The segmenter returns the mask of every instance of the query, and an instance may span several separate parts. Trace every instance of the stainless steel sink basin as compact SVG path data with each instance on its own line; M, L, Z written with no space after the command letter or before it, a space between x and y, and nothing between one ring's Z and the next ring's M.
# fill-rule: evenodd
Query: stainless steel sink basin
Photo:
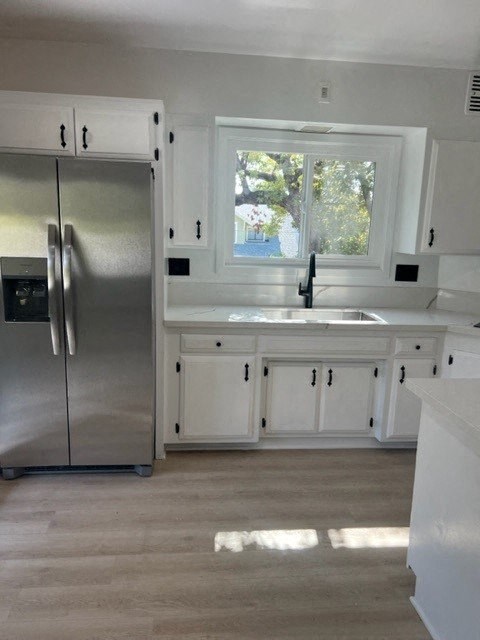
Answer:
M306 309L297 308L293 309L289 308L264 308L261 312L267 320L274 321L295 322L336 323L384 323L380 318L372 314L368 314L362 311L354 309L336 309L328 308Z

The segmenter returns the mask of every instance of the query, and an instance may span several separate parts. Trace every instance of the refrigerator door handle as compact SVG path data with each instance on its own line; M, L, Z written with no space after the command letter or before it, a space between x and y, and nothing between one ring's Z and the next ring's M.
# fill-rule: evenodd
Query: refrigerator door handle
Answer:
M48 298L48 313L50 321L50 327L53 353L56 357L61 352L57 292L57 286L55 269L57 250L59 250L57 242L57 226L49 223L47 233L47 276Z
M72 275L71 270L73 231L72 225L66 224L64 228L63 257L63 274L64 296L65 320L66 333L68 348L68 353L73 356L76 352L76 343L73 319Z

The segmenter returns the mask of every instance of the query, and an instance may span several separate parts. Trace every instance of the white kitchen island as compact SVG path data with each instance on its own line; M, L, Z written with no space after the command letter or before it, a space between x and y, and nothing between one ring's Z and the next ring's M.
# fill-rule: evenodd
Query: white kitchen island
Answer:
M410 379L406 386L423 401L419 435L408 556L408 563L416 575L416 588L412 603L435 640L480 640L480 380L463 379L449 380L422 380Z

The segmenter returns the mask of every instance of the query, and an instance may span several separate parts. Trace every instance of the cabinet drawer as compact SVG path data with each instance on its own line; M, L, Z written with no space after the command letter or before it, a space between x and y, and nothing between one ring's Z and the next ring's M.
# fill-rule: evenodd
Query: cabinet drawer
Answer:
M215 352L222 353L255 353L255 336L224 335L212 334L181 334L181 352L196 352L211 353Z
M389 350L390 343L388 338L378 337L349 337L331 336L309 337L261 336L259 340L259 350L263 352L276 353L317 354L327 354L348 352L349 354L380 353L387 353Z
M399 354L403 353L408 354L435 354L437 349L437 338L414 338L406 337L404 338L397 338L395 342L395 354Z

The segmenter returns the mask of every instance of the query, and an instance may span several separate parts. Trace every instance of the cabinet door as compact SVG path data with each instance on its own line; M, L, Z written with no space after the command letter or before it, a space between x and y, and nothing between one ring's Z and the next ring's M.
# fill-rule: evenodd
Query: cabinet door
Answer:
M1 104L0 109L0 151L22 152L45 154L68 155L74 155L75 149L73 119L73 109L66 107L35 105Z
M446 377L451 378L480 378L480 354L453 349L447 356Z
M433 142L431 167L426 205L426 220L422 248L425 252L440 254L480 254L480 231L478 207L478 186L480 182L480 142L446 141Z
M433 369L436 362L432 359L411 359L399 359L394 361L387 434L387 438L395 438L410 441L417 439L421 412L421 400L406 388L405 381L409 378L433 378Z
M169 146L169 150L172 155L170 163L172 174L172 187L171 200L173 237L170 231L172 246L206 247L208 240L208 200L209 150L209 127L202 125L178 125L173 126L173 142Z
M265 429L266 433L282 434L311 433L316 432L318 399L321 365L313 363L273 362L268 364L268 371L266 401L266 422Z
M319 429L321 433L362 434L370 433L371 427L373 392L375 379L374 375L375 365L371 363L323 363L321 385L321 396Z
M254 358L250 356L209 356L194 355L181 357L181 368L180 415L179 440L198 441L251 440L253 435L254 381Z
M75 108L75 127L76 149L78 156L104 157L154 160L157 147L157 133L158 127L155 123L153 111L131 110L103 110Z

